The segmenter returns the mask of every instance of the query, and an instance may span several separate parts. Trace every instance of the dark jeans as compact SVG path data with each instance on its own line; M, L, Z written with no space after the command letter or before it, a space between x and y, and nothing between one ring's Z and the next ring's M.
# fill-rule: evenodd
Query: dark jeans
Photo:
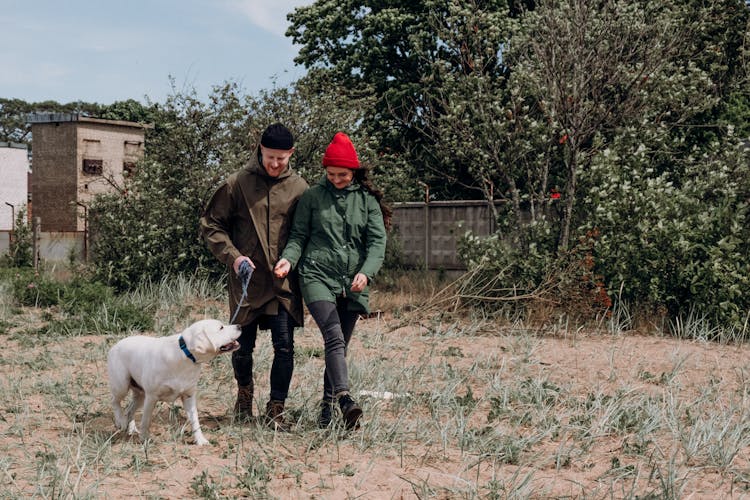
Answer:
M235 378L240 386L252 385L253 355L259 323L270 326L274 355L270 375L270 400L285 401L288 394L294 367L294 331L295 323L293 319L285 309L279 306L279 313L274 316L266 316L242 326L242 332L238 340L241 348L232 354L232 362Z
M343 391L349 391L348 370L345 357L347 350L359 313L347 310L347 298L338 298L336 303L324 301L317 301L306 305L319 328L323 337L325 348L324 400L333 401L335 395Z

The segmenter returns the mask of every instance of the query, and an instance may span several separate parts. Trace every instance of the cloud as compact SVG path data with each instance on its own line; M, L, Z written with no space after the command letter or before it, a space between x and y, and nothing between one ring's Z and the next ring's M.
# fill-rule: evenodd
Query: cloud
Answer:
M283 37L288 27L288 22L285 16L297 7L311 4L314 0L229 0L229 5L247 17L252 24L272 34Z

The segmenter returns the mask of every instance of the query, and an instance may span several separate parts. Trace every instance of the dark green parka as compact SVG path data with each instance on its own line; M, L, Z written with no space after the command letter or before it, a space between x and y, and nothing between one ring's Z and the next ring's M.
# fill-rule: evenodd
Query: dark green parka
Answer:
M234 314L242 292L241 282L232 268L235 259L242 255L249 257L256 266L249 283L247 296L234 323L245 325L263 314L277 314L279 304L286 309L300 326L303 319L303 311L296 274L291 274L283 279L276 278L272 272L281 252L286 244L296 203L308 186L307 182L289 167L276 178L267 175L256 154L244 168L232 174L216 191L208 203L200 220L203 237L214 256L228 267L228 281L230 316Z
M358 273L366 274L370 283L382 264L385 256L386 234L381 208L376 198L355 181L344 189L339 190L324 177L318 183L305 192L299 200L289 240L281 256L289 261L293 269L298 267L303 297L307 304L320 300L335 301L336 297L347 296L350 300L349 309L369 312L369 284L362 292L356 293L350 290L353 277Z

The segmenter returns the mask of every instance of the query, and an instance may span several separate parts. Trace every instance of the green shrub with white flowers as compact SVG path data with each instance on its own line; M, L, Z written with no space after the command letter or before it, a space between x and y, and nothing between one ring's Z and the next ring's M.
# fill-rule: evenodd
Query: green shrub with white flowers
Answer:
M750 310L750 174L748 167L750 156L742 142L727 140L709 150L699 151L678 160L666 168L643 148L630 155L621 155L614 152L626 140L620 140L596 159L587 180L591 187L583 198L587 219L581 228L598 230L600 235L594 245L597 266L605 276L609 291L619 293L621 299L634 303L665 307L671 317L693 314L719 324L742 329Z

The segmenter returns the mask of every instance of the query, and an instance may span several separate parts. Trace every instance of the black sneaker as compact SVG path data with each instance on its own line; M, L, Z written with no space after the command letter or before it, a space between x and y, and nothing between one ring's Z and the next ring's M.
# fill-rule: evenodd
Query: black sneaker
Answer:
M359 428L359 421L363 413L361 407L353 400L349 394L343 394L338 400L343 416L345 427L350 430Z
M333 408L333 401L323 399L320 403L320 415L318 420L318 424L321 429L326 428L330 426L332 421Z

